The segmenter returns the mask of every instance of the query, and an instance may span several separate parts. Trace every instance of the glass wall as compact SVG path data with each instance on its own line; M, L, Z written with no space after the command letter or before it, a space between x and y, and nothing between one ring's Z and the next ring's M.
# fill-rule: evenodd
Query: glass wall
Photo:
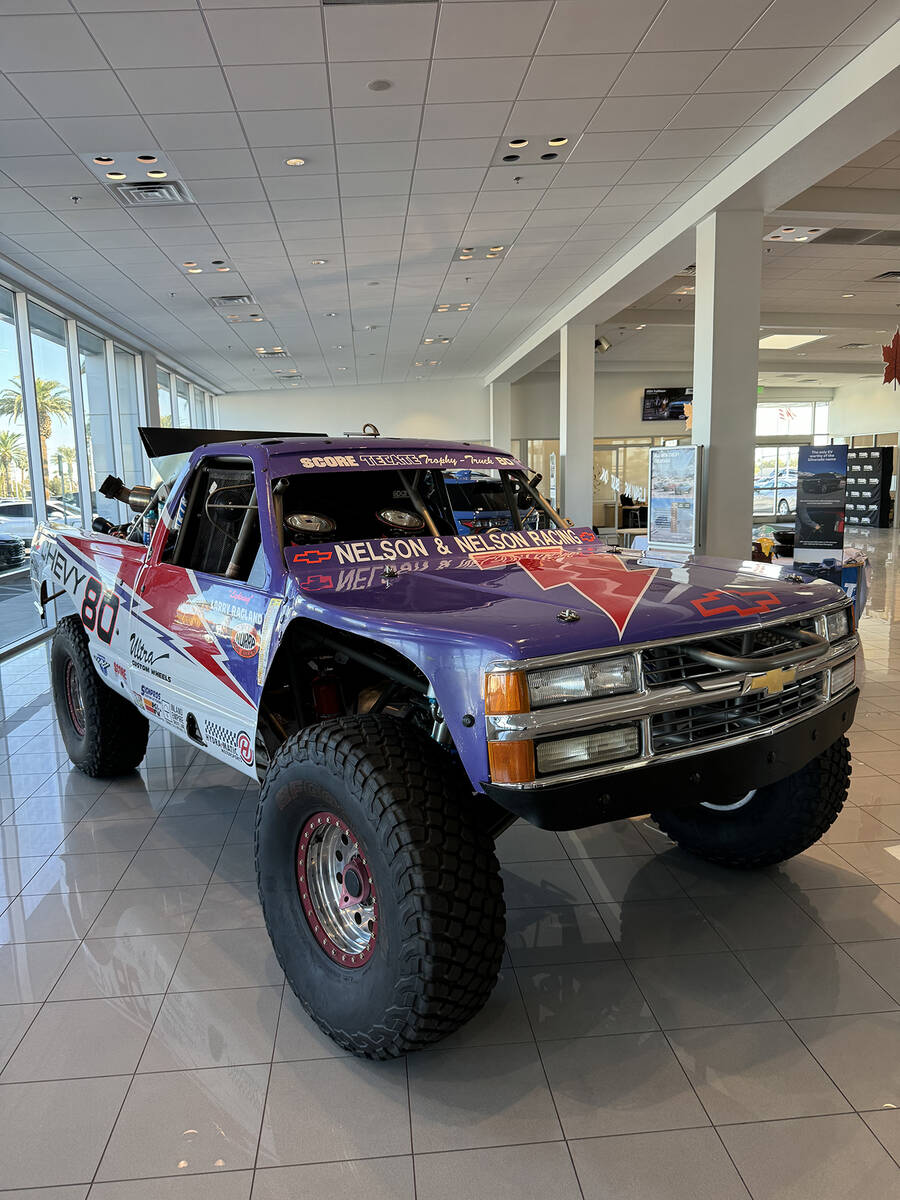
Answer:
M137 430L145 418L142 357L30 295L0 282L0 653L35 634L56 619L48 609L48 622L42 622L33 606L29 575L29 555L36 524L45 521L79 528L97 514L117 523L128 518L123 508L99 495L98 486L109 473L132 483L147 481L148 468ZM190 397L195 390L201 425L214 423L212 396L191 382L160 368L157 376L161 423L191 425Z
M106 347L104 340L79 325L77 334L81 385L89 476L90 512L115 522L120 519L118 502L102 497L97 489L107 475L116 473L116 460Z

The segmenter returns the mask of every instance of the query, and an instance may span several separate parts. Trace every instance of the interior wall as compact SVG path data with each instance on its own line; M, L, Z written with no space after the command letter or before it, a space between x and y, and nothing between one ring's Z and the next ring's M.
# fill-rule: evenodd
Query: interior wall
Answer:
M298 430L322 432L338 436L346 432L359 432L367 421L375 424L383 436L486 441L489 437L489 402L487 390L476 380L453 380L339 387L285 389L225 394L218 396L219 422L222 428L251 428L289 431Z
M637 372L598 372L595 376L595 437L651 436L664 433L681 434L684 430L684 422L642 422L641 406L644 389L648 387L683 387L692 385L692 373L682 370L649 370ZM512 438L557 438L559 434L559 377L557 373L535 372L512 385Z
M874 434L900 431L900 391L875 378L852 384L842 385L835 389L834 398L829 411L829 433L838 436L847 436L855 434Z

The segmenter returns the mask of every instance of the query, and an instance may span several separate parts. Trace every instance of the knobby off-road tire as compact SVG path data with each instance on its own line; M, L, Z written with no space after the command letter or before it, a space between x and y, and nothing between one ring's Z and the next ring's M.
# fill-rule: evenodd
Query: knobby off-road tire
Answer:
M491 836L479 828L471 790L460 767L426 735L390 716L367 716L330 720L300 732L282 745L265 776L257 811L255 847L259 893L271 941L291 987L311 1017L339 1046L360 1056L385 1059L431 1044L463 1025L481 1009L494 987L500 966L505 928L502 887ZM358 896L361 875L372 892L360 909L374 932L360 954L349 953L339 930L336 943L325 937L311 898L315 883L320 901L330 878L351 877L353 866L347 857L358 846L352 883L338 885ZM329 843L344 861L328 860L337 871L315 877L309 850L319 837L324 862Z
M136 768L145 756L150 723L130 702L109 687L97 673L90 656L87 636L79 617L72 615L60 619L53 636L51 654L51 682L57 718L68 755L75 766L91 777L111 777L128 773Z
M757 868L775 864L795 856L813 845L834 822L846 800L851 771L849 741L842 736L817 757L791 776L756 791L746 803L733 809L704 807L653 812L652 816L662 830L685 851L712 862L736 868Z

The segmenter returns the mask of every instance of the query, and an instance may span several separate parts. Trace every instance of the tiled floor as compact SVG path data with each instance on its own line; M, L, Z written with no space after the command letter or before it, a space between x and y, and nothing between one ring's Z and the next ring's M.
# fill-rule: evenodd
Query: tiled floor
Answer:
M855 764L849 805L822 843L798 859L755 875L722 871L679 853L644 819L561 836L517 825L500 840L509 909L508 951L499 985L484 1013L445 1043L405 1060L373 1064L346 1057L313 1027L289 992L269 946L255 894L250 842L256 789L235 773L155 732L140 775L109 784L69 770L49 704L46 648L28 651L0 669L0 1200L312 1200L335 1192L382 1200L747 1200L894 1200L900 1193L900 624L895 536L885 533L874 543L872 604L862 627L868 657L864 697L852 736Z

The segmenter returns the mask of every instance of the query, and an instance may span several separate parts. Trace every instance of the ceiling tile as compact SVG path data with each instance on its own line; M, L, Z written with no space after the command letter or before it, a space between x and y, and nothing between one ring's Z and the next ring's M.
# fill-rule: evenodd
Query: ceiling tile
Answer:
M412 195L409 199L409 214L428 214L445 213L466 215L472 208L476 200L477 193L448 193L441 195Z
M203 206L202 212L209 224L214 228L220 225L228 224L262 222L271 223L272 212L267 201L250 202L216 203L208 203Z
M432 65L428 88L428 102L435 103L465 101L490 101L513 100L517 95L530 60L526 58L484 58L435 60Z
M751 125L759 123L768 125L777 123L812 94L810 90L792 90L777 93L752 116L746 123Z
M560 168L555 165L527 166L513 170L508 166L491 167L486 174L484 187L489 190L505 190L513 195L521 187L525 189L546 188L556 176Z
M645 152L644 157L649 159L658 158L701 157L714 153L735 130L726 128L714 128L712 129L683 129L663 130Z
M148 67L210 66L216 64L215 53L200 14L196 12L174 11L137 11L124 13L109 12L86 15L84 21L113 68ZM58 44L64 45L58 29L51 36Z
M633 164L622 177L622 184L643 183L680 183L705 160L701 158L647 159Z
M0 158L11 157L19 155L65 153L67 149L65 145L44 120L35 117L26 119L6 120L0 121Z
M412 171L373 171L361 173L342 173L340 179L341 196L347 196L405 195L409 192L412 178Z
M302 64L294 66L277 65L272 67L254 66L234 66L227 68L226 75L233 94L236 107L240 110L270 110L326 107L328 103L328 85L324 66L317 64Z
M875 0L858 19L851 24L836 40L838 44L866 46L894 24L897 18L896 0Z
M247 202L267 199L261 181L255 178L221 179L198 179L186 178L185 184L197 202L201 204L227 202Z
M391 142L342 143L337 149L337 159L338 169L342 172L412 170L416 160L416 143L411 141Z
M369 108L363 107L334 110L335 139L339 143L347 142L415 140L418 136L422 108L415 106L398 106L381 108Z
M676 95L695 91L724 57L719 51L669 51L671 52L637 53L631 58L612 89L612 96ZM753 85L748 86L726 90L750 90Z
M293 143L298 151L306 146L330 145L333 139L331 113L327 108L279 111L249 111L240 113L240 119L251 147L275 147Z
M519 101L514 104L505 127L505 133L511 137L527 134L554 136L567 136L572 140L582 132L597 110L598 101L594 99L561 99L557 100L541 100Z
M563 98L597 97L597 103L605 95L617 78L628 60L628 56L623 54L598 54L594 55L568 54L564 55L541 55L534 60L526 76L521 93L522 100L557 100Z
M774 94L769 92L747 92L699 94L691 97L670 123L669 129L687 129L723 127L737 127L747 122Z
M79 200L76 206L72 201L73 188L70 183L57 184L42 182L27 185L30 193L46 207L51 210L67 212L76 208L81 211L89 209L113 209L121 212L121 207L108 189L93 181L93 177L82 166L78 160L74 160L84 171L84 175L73 181L78 183L77 192ZM9 169L4 163L4 171Z
M59 217L72 229L78 231L87 231L86 236L90 240L90 231L135 231L135 224L130 214L117 205L113 208L82 208L80 201L78 206L70 206L70 211L58 210Z
M380 106L420 105L424 100L428 71L428 60L412 61L349 63L332 63L329 68L332 102L335 108ZM370 89L368 83L380 79L391 82L390 88L379 91Z
M245 148L246 141L237 117L233 112L213 113L176 113L147 117L147 124L157 140L160 147L167 151Z
M460 235L466 224L466 218L464 214L443 213L437 214L409 215L406 220L406 231L410 234L448 232Z
M307 150L301 147L305 161L303 167L288 166L285 159L292 158L297 152L297 146L292 144L288 146L261 148L253 149L253 156L260 174L264 176L290 175L300 173L304 175L333 174L335 169L335 158L333 146L328 145L315 146Z
M665 183L648 185L620 185L613 187L606 198L611 205L644 204L649 204L663 200L672 189L673 185Z
M57 15L14 15L0 16L0 70L7 72L74 70L106 67L104 59L77 16L65 13Z
M331 6L325 9L325 20L328 58L332 63L407 59L428 59L431 52L437 8L437 4L401 4L371 6Z
M482 0L482 2L443 6L440 15L435 52L436 58L462 58L477 57L494 58L502 50L503 55L518 56L530 56L534 53L552 5L546 0L524 3L503 2L503 0Z
M772 0L728 0L728 3L710 4L708 0L668 0L649 30L640 47L644 51L695 50L713 49L730 50L770 4Z
M825 46L846 29L848 25L870 6L871 0L817 0L811 13L808 0L775 0L740 42L741 48L771 48Z
M663 128L679 111L690 98L686 95L609 98L603 101L587 128L589 132L607 132L648 130L657 131Z
M269 198L273 200L310 199L337 197L337 175L321 175L301 176L297 175L264 177L262 181Z
M183 177L193 177L201 179L228 179L234 177L257 175L257 171L249 151L241 149L179 151L172 155L172 160Z
M835 46L825 48L803 69L789 81L791 88L817 88L826 82L861 51L859 47L845 47Z
M638 158L652 141L654 136L653 132L608 132L604 133L586 133L581 138L567 160L570 163L632 160Z
M207 22L222 65L324 62L325 56L320 12L315 8L296 8L250 9L208 13Z
M3 215L3 233L15 237L22 234L37 234L63 232L67 232L67 226L58 218L50 212L42 211L9 212Z
M74 154L70 154L45 156L33 156L3 159L2 172L15 182L29 187L41 185L93 183L93 176Z
M739 50L730 52L699 89L705 92L738 92L765 89L776 90L781 88L815 57L817 52L813 47L798 48Z
M641 40L660 8L660 0L631 0L627 5L618 0L557 0L539 48L540 54L568 54L626 52L633 51Z
M126 147L137 152L152 151L158 147L154 138L141 116L107 116L103 117L63 117L53 118L50 123L72 150L79 154L90 153L108 153Z
M412 189L414 193L444 193L454 188L477 190L485 178L485 168L463 168L416 170Z
M113 71L108 70L91 71L39 72L10 75L12 82L33 104L35 109L45 117L67 116L92 116L112 113L121 114L132 112L135 108ZM2 98L5 93L0 89L0 114L4 115Z
M749 126L738 130L722 143L716 150L716 155L737 155L742 153L755 143L768 129L764 126ZM701 164L695 163L695 167Z
M0 190L0 215L21 212L36 212L41 210L41 206L35 198L17 186L2 186Z
M201 113L206 112L231 111L233 107L222 71L217 67L174 67L119 70L118 75L139 110L150 114L186 112Z
M561 167L554 182L554 188L612 186L622 177L631 164L626 160L616 162L606 162L567 164Z
M509 104L504 102L483 103L426 104L421 135L423 139L460 138L499 135L509 112Z
M469 138L422 141L419 145L416 166L423 169L434 169L448 167L488 167L496 147L496 138Z
M340 210L345 218L388 216L401 216L407 211L407 197L400 196L360 197L342 197L340 206ZM279 215L277 204L275 216Z

